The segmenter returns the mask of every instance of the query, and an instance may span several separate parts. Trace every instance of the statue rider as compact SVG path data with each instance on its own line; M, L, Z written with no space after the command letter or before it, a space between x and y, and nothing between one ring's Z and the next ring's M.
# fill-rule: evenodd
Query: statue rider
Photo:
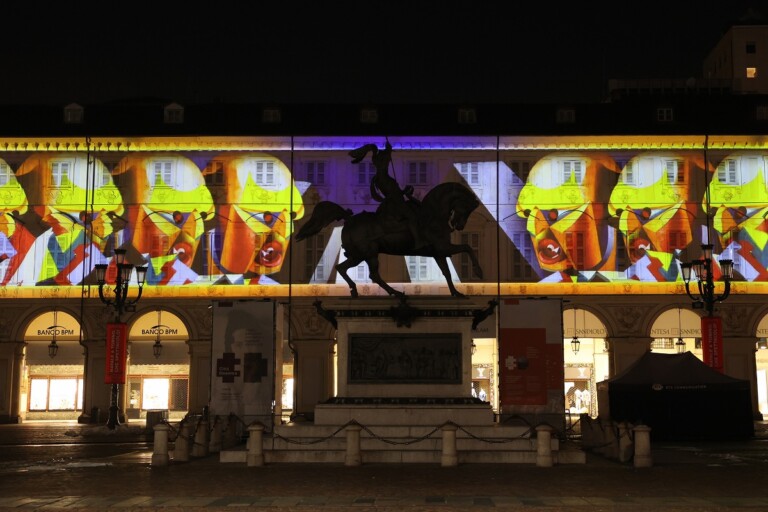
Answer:
M406 203L406 197L414 203L418 203L417 199L413 197L413 187L409 185L401 189L397 181L389 172L392 148L388 140L384 150L380 150L375 144L368 144L349 152L353 159L352 163L359 163L370 150L372 153L371 160L377 170L371 181L370 188L372 198L382 203L379 209L398 220L406 222L414 240L414 247L418 248L426 245L420 232L418 222L418 213Z

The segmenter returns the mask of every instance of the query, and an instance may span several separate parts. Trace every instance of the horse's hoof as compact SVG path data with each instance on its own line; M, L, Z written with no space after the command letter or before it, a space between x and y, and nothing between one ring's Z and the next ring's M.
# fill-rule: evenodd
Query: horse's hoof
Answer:
M357 290L353 289L351 289L350 292L351 297L358 297L358 293Z
M467 299L467 296L461 293L461 292L455 291L457 292L452 293L453 297L461 299Z

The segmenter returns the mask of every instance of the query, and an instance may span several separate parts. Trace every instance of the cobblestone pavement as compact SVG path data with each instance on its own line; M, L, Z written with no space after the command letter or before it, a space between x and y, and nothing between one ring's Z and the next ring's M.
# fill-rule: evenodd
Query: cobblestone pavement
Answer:
M220 463L216 454L159 467L151 465L151 445L138 438L135 443L110 444L92 443L83 447L41 443L32 459L14 456L15 451L30 451L7 442L22 435L0 426L0 466L0 510L91 511L212 511L233 509L283 511L400 511L502 510L517 511L673 511L768 510L768 439L760 437L744 442L714 443L670 443L653 445L653 467L635 469L631 463L620 463L590 454L586 464L570 464L544 468L523 464L465 464L449 468L425 464L365 464L354 468L336 464L268 464L259 468L237 463ZM38 432L38 441L46 437Z

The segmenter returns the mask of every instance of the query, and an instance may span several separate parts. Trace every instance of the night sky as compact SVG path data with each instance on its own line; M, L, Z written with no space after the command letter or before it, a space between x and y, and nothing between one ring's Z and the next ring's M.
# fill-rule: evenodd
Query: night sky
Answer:
M185 11L169 8L166 2L100 3L91 11L74 2L16 7L5 3L0 34L1 59L0 103L88 103L142 97L180 101L271 102L486 102L601 101L608 78L684 78L699 76L702 60L731 23L745 16L751 6L763 17L768 10L764 2L669 2L618 3L588 2L517 2L397 1L272 2L275 6L244 9L240 2L184 3Z

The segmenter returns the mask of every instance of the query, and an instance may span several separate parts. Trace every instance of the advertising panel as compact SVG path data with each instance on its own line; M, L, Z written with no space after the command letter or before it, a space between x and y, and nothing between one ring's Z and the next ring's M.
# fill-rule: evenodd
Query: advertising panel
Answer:
M564 409L563 388L564 383L563 356L563 333L561 301L557 300L504 300L500 308L499 361L499 380L500 408L502 413L509 414L528 412L561 414Z
M275 398L275 352L275 304L271 301L242 300L238 301L216 301L213 306L212 379L210 414L221 416L235 415L246 425L256 421L270 426Z

